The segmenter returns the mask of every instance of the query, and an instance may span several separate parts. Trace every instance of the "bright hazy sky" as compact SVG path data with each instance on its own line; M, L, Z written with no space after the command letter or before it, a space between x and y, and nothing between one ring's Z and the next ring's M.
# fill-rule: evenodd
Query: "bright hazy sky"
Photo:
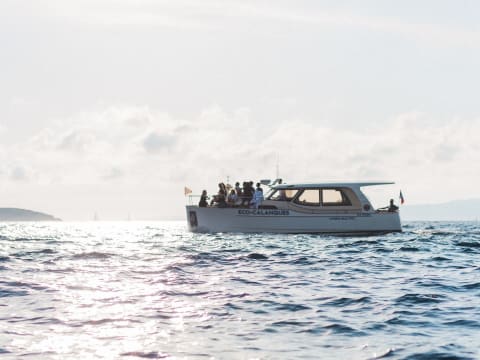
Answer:
M393 180L392 198L401 188L409 204L433 203L480 196L480 111L479 107L480 67L480 2L473 0L332 1L126 0L4 0L0 1L0 207L22 207L49 213L67 220L89 220L96 211L101 219L153 219L183 217L183 187L187 185L198 194L204 187L212 193L220 180L240 181L274 177L278 155L281 175L286 181L369 180Z

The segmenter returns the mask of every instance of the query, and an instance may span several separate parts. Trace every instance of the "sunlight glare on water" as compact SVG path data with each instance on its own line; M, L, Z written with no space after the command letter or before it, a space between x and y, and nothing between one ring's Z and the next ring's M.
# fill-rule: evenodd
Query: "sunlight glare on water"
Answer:
M480 226L476 223L408 223L401 234L365 237L338 237L314 235L237 234L194 234L187 232L185 222L92 222L88 223L5 223L0 225L0 355L6 359L23 357L57 359L76 358L315 358L319 357L365 359L384 357L399 359L474 359L480 357L477 344L480 337L480 290L478 258L480 251Z

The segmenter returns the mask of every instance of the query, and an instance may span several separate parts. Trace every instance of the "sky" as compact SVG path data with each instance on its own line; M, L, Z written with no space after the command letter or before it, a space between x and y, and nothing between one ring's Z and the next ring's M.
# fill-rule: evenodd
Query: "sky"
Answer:
M198 194L204 189L215 193L217 183L275 178L278 158L279 175L287 182L355 181L388 180L396 182L382 205L402 191L408 204L425 204L480 197L480 113L478 95L480 80L480 3L476 1L406 0L402 1L196 0L1 0L0 11L0 207L22 207L52 214L65 220L91 220L96 212L101 220L153 220L180 218L184 215L184 185Z

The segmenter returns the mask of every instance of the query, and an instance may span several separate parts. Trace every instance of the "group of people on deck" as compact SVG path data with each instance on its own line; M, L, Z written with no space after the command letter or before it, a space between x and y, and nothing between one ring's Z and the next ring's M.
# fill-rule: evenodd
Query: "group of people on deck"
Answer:
M241 187L239 182L236 182L234 188L229 185L225 185L223 182L218 184L218 190L217 194L213 196L210 202L210 206L223 207L247 207L258 208L264 199L263 190L260 183L257 183L255 188L253 181L243 182L243 186ZM199 207L205 207L209 206L208 202L209 198L206 190L203 189L199 204Z

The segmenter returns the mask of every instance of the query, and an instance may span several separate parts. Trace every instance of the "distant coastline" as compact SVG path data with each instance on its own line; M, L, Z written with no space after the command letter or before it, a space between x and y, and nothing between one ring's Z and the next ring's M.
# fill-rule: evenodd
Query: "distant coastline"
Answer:
M402 220L413 221L478 221L480 218L480 199L468 199L466 200L459 200L436 204L410 205L402 206L400 212Z
M15 208L0 208L0 222L11 221L61 221L61 220L51 215L43 213L25 209Z

